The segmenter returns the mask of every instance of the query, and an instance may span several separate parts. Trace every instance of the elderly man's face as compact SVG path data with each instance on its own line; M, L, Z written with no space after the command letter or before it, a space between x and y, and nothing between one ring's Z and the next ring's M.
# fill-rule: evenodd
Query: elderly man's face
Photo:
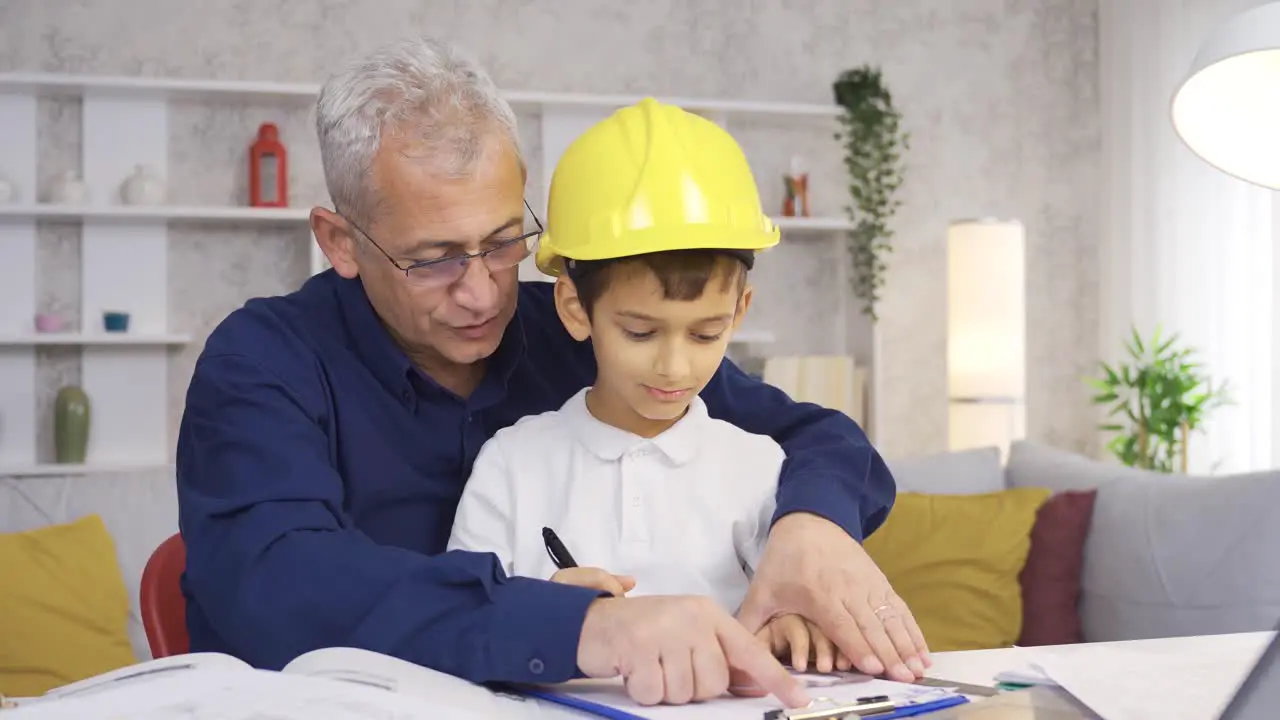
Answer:
M514 148L498 135L494 135L473 172L465 178L448 178L439 173L412 142L392 137L384 139L372 169L381 204L373 223L365 229L401 267L446 256L480 252L525 232L523 194L525 176ZM494 353L515 310L518 280L517 266L493 272L483 262L471 260L463 277L448 285L423 284L407 277L373 247L364 247L356 259L369 299L399 344L429 372L434 369L447 370L449 365L469 365Z

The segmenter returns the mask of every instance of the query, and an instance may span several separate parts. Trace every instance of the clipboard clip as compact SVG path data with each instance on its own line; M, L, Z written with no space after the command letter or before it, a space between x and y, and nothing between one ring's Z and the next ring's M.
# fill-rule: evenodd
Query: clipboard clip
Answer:
M861 697L852 703L835 701L829 698L816 698L803 708L768 710L763 715L763 720L843 720L871 716L894 711L898 707L886 696Z

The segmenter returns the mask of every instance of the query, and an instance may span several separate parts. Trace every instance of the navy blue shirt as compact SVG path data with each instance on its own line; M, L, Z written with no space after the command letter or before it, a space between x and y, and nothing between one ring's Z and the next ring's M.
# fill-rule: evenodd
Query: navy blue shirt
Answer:
M182 580L192 652L226 652L260 668L278 669L303 652L330 646L364 647L479 682L557 682L577 676L577 647L583 616L597 591L530 578L506 577L492 553L444 552L461 492L482 443L523 416L555 409L595 378L595 363L589 344L576 342L561 326L548 282L521 283L516 312L478 388L467 398L458 397L420 372L381 326L358 279L347 280L328 269L288 296L253 299L227 317L211 334L193 372L177 446L177 491L188 562ZM784 393L747 376L727 360L701 394L711 415L776 439L788 454L779 483L777 516L801 510L829 518L859 540L884 522L896 490L887 467L855 423L842 413L791 401Z

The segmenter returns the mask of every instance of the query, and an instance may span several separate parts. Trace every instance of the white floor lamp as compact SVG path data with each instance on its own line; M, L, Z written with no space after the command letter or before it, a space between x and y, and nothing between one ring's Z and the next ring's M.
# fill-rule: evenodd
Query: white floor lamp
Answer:
M947 236L948 272L948 348L949 448L953 450L996 446L1006 458L1011 443L1025 436L1026 319L1025 236L1021 222L991 219L960 220L949 224Z

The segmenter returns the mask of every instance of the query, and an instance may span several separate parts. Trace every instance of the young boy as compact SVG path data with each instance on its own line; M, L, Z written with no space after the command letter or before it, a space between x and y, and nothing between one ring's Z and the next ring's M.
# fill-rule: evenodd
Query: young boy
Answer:
M458 507L449 549L495 552L508 575L539 577L622 594L694 594L711 596L732 614L738 611L767 538L784 451L771 439L709 417L699 393L721 365L730 337L743 319L752 298L746 279L757 253L777 244L780 234L761 209L757 188L741 149L728 133L700 116L649 99L619 111L586 132L564 154L553 176L546 227L536 259L541 270L556 277L555 304L566 330L579 341L590 341L597 361L597 380L555 411L528 417L497 433L481 450ZM794 615L773 620L759 635L775 653L803 671L812 657L818 671L850 668L819 630ZM558 567L550 555L567 551L581 567Z

